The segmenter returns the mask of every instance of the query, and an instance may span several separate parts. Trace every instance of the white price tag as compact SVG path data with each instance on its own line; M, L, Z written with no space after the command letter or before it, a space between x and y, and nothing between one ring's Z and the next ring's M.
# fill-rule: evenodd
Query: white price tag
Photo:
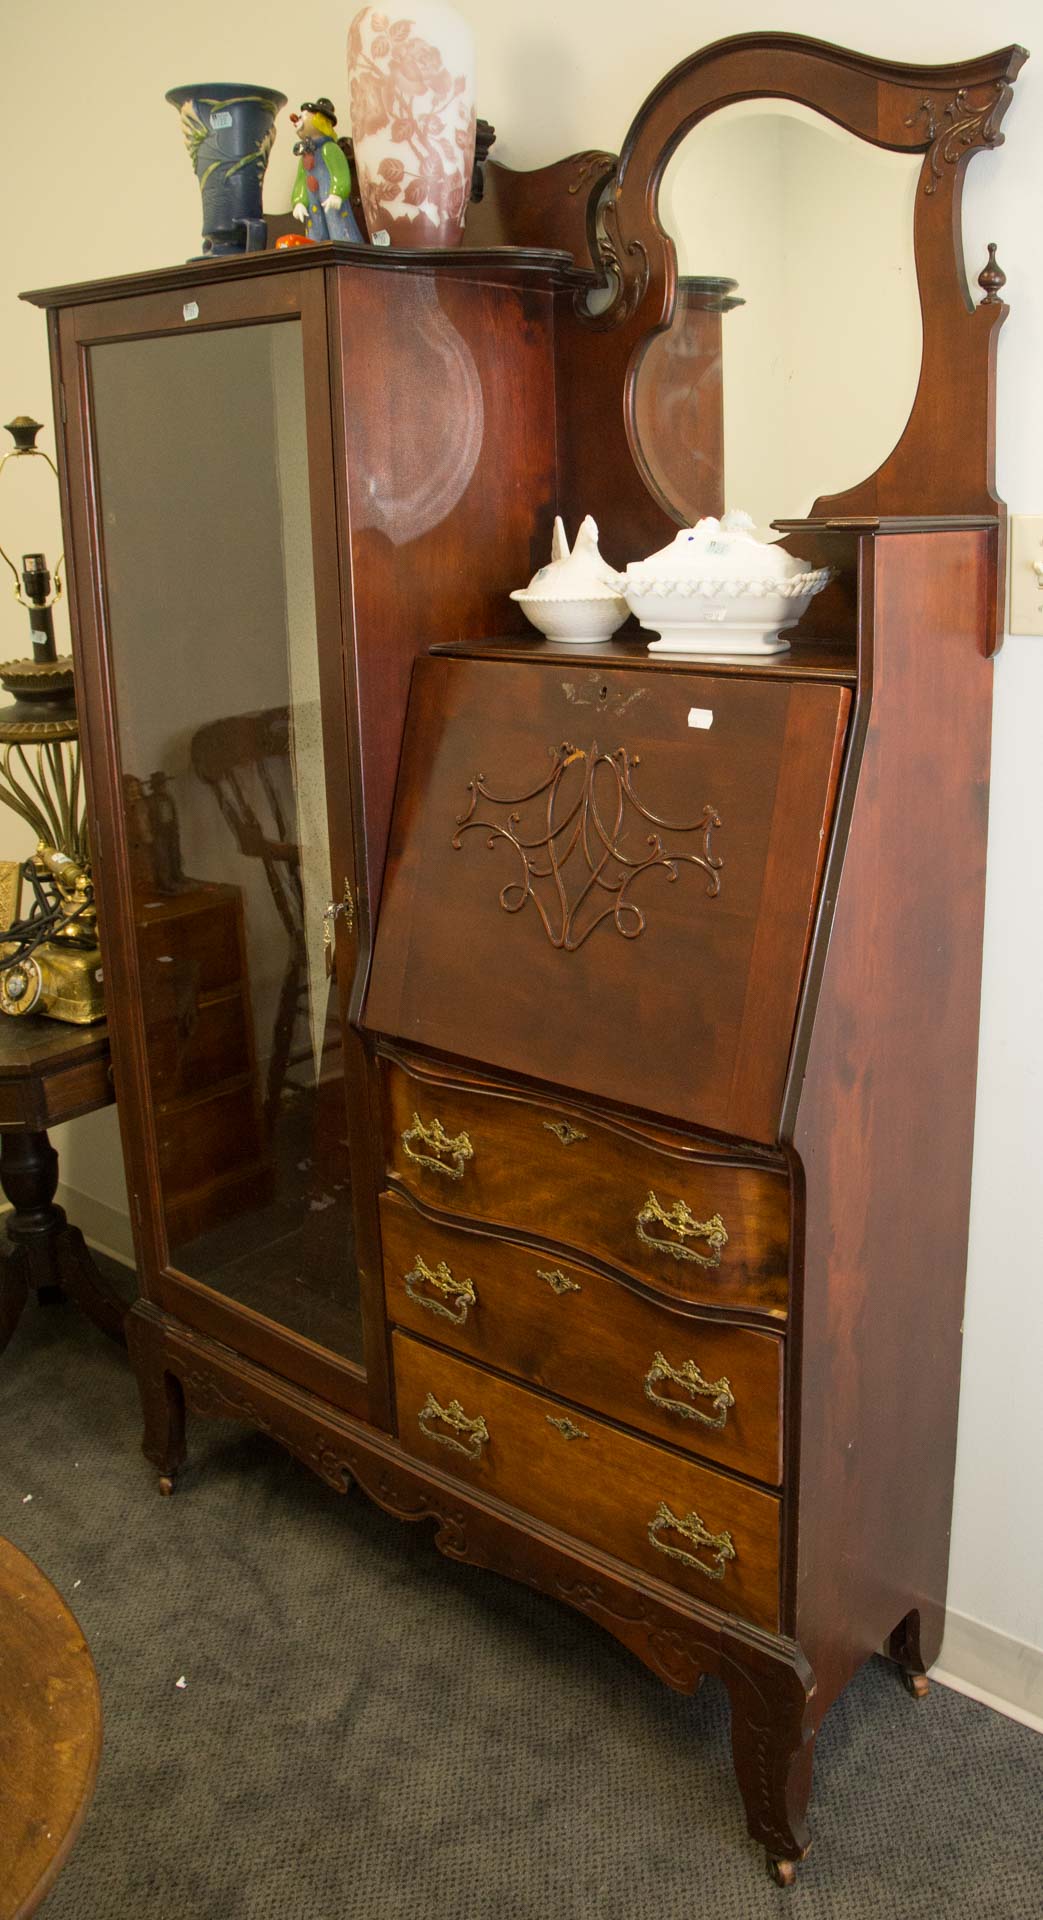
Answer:
M704 730L709 729L713 723L713 710L694 707L689 710L687 723L690 728Z

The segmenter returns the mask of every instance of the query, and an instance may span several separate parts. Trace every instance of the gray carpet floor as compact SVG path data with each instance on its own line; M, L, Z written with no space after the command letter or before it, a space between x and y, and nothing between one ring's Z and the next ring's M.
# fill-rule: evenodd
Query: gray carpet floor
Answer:
M775 1890L746 1831L729 1764L727 1696L711 1681L692 1702L674 1696L589 1621L500 1579L443 1561L427 1530L389 1520L356 1492L341 1500L264 1438L222 1424L191 1423L190 1467L174 1500L161 1500L141 1455L137 1395L124 1357L73 1310L29 1308L0 1365L0 1529L35 1559L75 1609L96 1658L105 1710L106 1746L90 1820L45 1909L52 1920L561 1920L753 1920L790 1911L806 1919L892 1915L904 1920L1038 1920L1043 1913L1043 1738L938 1686L924 1705L913 1704L883 1661L873 1661L830 1714L817 1745L813 1851L793 1893Z

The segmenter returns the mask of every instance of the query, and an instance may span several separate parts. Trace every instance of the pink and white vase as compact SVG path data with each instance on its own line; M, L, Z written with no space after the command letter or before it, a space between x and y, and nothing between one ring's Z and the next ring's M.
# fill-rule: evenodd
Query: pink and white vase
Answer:
M353 18L347 39L352 135L359 187L371 241L381 246L451 248L461 241L471 189L476 126L473 34L456 10L440 0L404 0L403 16L367 5Z

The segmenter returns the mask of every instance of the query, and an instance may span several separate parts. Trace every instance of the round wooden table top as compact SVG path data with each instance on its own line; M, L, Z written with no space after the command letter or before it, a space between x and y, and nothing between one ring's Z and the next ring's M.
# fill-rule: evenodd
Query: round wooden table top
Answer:
M74 1845L93 1793L102 1744L101 1704L94 1664L80 1628L58 1593L35 1565L7 1541L0 1538L0 1920L21 1920L34 1912L50 1888Z

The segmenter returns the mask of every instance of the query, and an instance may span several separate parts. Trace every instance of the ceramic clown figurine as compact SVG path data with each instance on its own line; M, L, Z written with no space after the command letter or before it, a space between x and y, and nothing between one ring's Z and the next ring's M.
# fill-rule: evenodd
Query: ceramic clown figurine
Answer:
M347 160L335 137L336 114L330 99L322 97L316 101L302 103L299 113L289 116L299 135L293 150L300 158L291 200L293 217L306 226L308 236L312 241L339 240L360 243L362 238L350 206L351 174Z

